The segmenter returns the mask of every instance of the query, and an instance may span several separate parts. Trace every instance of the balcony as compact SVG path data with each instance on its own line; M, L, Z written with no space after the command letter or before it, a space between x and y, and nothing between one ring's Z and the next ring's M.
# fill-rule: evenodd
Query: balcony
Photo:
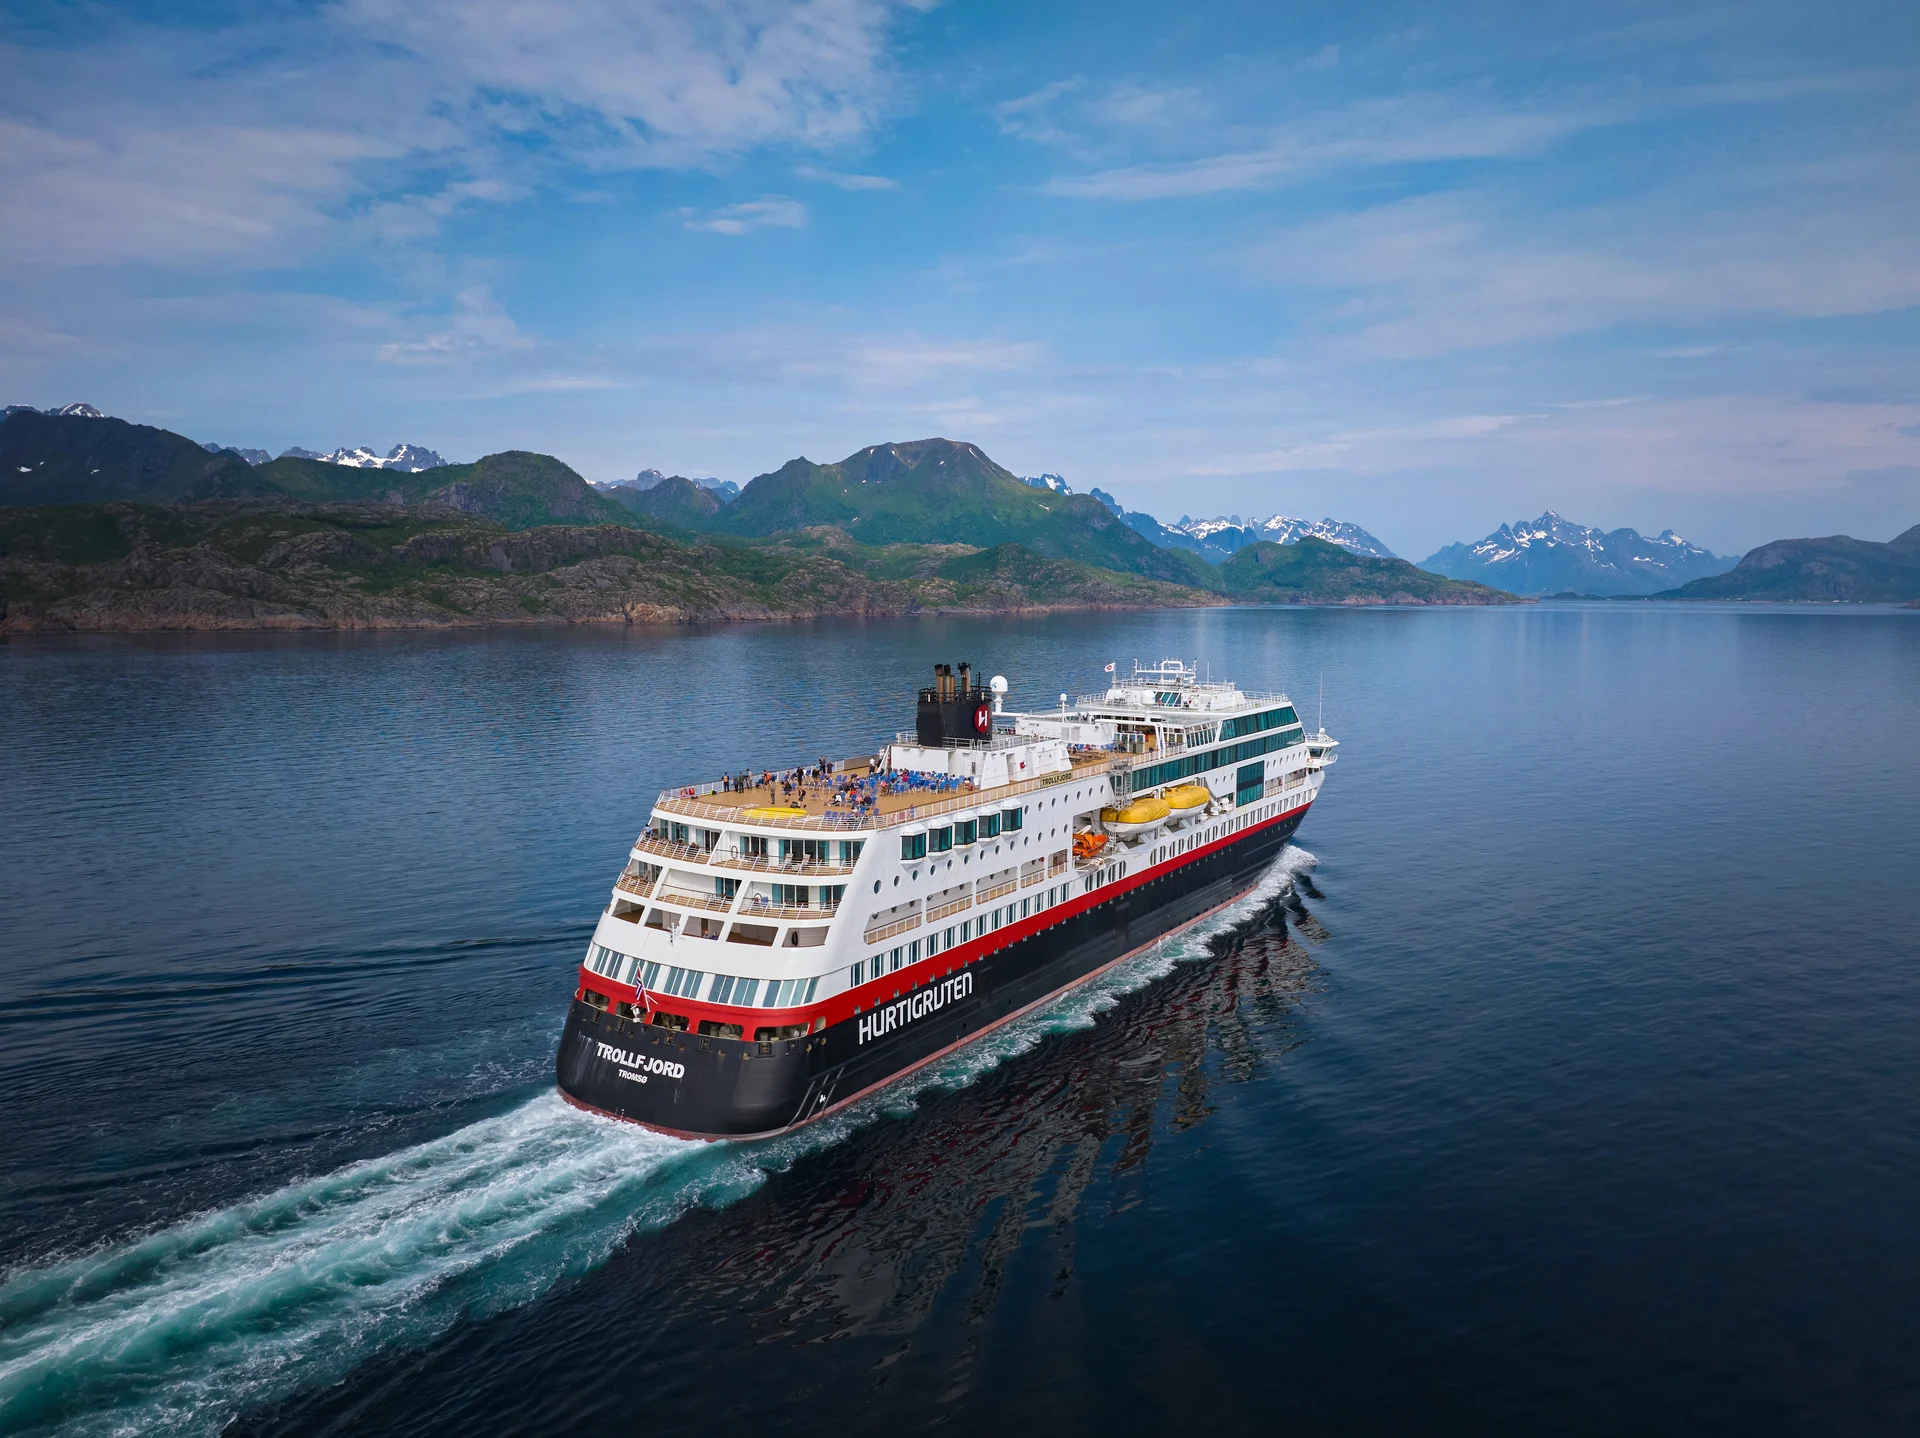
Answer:
M639 876L630 876L623 874L615 882L616 888L642 898L651 897L654 883Z
M723 855L717 852L710 862L718 867L765 873L788 874L801 877L846 877L854 871L853 863L834 863L804 862L774 857Z
M975 902L984 903L1013 892L1019 887L1017 877L1011 876L991 887L979 889Z
M663 888L653 896L656 900L677 906L723 912L731 911L734 899L711 893L700 893L670 888Z
M750 899L740 912L740 918L813 919L830 919L836 915L839 905L835 903L806 906L782 906Z
M700 863L706 863L710 857L710 851L693 844L676 842L643 834L635 841L634 848L646 853Z

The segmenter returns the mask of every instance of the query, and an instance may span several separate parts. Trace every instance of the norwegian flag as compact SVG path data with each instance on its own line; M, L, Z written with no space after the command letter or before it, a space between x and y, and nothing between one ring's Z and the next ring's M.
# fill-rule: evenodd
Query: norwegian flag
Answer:
M1104 666L1104 672L1108 673L1112 673L1116 672L1116 663L1110 662Z

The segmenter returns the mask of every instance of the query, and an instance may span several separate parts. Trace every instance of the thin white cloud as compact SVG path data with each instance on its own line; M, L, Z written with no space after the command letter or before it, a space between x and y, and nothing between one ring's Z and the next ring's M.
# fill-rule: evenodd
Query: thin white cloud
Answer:
M812 166L800 166L794 173L802 180L830 185L849 191L866 191L889 190L898 188L898 181L888 177L830 170Z
M0 137L0 268L133 264L167 267L271 267L306 260L326 246L370 242L403 246L431 241L461 209L522 199L557 173L628 167L703 167L765 145L830 151L863 140L896 102L887 44L897 6L884 0L583 0L563 6L528 6L517 0L340 0L315 9L240 20L223 29L105 26L93 44L37 47L0 37L0 72L11 77ZM878 188L881 178L848 175L832 183Z
M134 261L163 266L285 257L289 248L326 227L328 212L355 192L357 164L395 157L398 147L371 135L324 128L217 124L108 127L103 133L79 133L14 119L0 119L0 241L1 264L74 266Z
M506 131L535 129L605 163L681 165L767 143L837 146L863 137L890 102L885 45L893 8L876 0L656 0L577 0L562 6L528 5L519 0L342 0L333 11L342 24L383 45L407 47L432 69L421 78L482 122Z
M1440 96L1415 95L1359 104L1278 130L1262 146L1183 161L1141 163L1079 176L1056 177L1041 188L1048 194L1085 199L1128 201L1186 198L1276 187L1339 168L1450 160L1515 158L1536 155L1568 135L1604 122L1601 112L1575 109L1542 112L1460 111L1459 103Z
M388 363L411 364L440 364L472 361L533 350L536 342L522 333L510 315L500 306L488 288L474 285L456 295L457 308L444 327L416 339L391 341L378 347L379 358Z
M766 228L803 228L807 221L807 209L803 203L786 197L768 196L760 199L722 207L704 216L686 218L683 223L688 230L705 231L735 236Z
M1651 205L1641 196L1632 204L1543 213L1517 207L1495 194L1470 192L1424 196L1292 228L1252 254L1253 267L1277 284L1322 292L1321 327L1346 352L1362 357L1411 358L1555 339L1630 324L1684 325L1735 315L1813 318L1888 312L1920 304L1920 202L1902 179L1912 162L1890 155L1845 197L1809 190L1779 206L1772 223L1756 227L1744 205L1719 208L1704 190ZM1675 213L1688 214L1684 228L1668 222ZM1711 352L1681 348L1670 356Z

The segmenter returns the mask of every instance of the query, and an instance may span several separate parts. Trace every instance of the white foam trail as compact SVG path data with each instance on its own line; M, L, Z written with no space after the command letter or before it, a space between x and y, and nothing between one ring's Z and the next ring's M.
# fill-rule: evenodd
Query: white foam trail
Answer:
M1306 851L1289 847L1249 894L1191 929L1162 940L1089 983L853 1108L770 1144L745 1147L678 1140L574 1110L551 1092L436 1140L358 1164L67 1262L15 1270L0 1281L0 1433L57 1427L70 1434L216 1432L239 1410L332 1381L375 1353L423 1344L461 1318L529 1303L558 1281L596 1266L632 1234L663 1227L692 1205L730 1203L805 1154L833 1144L880 1114L901 1112L927 1087L958 1088L1054 1034L1087 1027L1120 997L1207 953L1207 939L1247 917L1317 861Z
M746 1176L699 1157L710 1148L584 1114L548 1094L437 1140L359 1164L57 1266L17 1271L0 1283L0 1431L52 1420L75 1432L213 1430L240 1407L331 1379L380 1348L419 1341L460 1316L524 1303L567 1274L593 1266L635 1228L658 1227L701 1198L707 1180L734 1188ZM697 1170L663 1185L663 1171L685 1163ZM567 1229L561 1253L535 1240Z

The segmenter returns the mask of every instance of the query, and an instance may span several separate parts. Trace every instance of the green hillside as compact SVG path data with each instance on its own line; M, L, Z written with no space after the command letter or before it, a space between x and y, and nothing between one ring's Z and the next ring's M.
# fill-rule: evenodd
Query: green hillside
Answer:
M1476 583L1452 580L1422 570L1403 560L1363 556L1311 535L1286 546L1265 540L1241 549L1219 568L1220 588L1230 597L1244 602L1326 604L1494 604L1523 602L1511 594Z
M1032 554L1014 545L980 555L959 546L862 546L829 528L764 540L692 535L683 540L626 525L546 525L517 531L488 518L435 505L407 508L382 501L315 505L271 499L157 506L130 503L0 508L0 632L402 627L519 623L669 623L693 620L1054 608L1152 607L1217 603L1209 594Z
M512 530L557 523L630 523L632 517L619 503L597 492L567 465L549 456L517 451L491 455L471 464L444 466L413 473L285 457L254 467L230 453L212 454L193 441L169 431L104 417L54 416L17 408L0 421L0 505L96 503L123 500L152 504L230 498L277 496L310 503L366 502L443 505L493 519Z
M210 453L192 440L166 430L106 417L54 416L19 407L0 420L0 505L83 503L130 499L152 502L242 496L272 492L273 486L236 455Z
M692 530L710 528L725 505L713 491L681 476L672 476L644 490L623 484L610 493L598 491L640 518Z
M823 465L801 458L754 479L735 500L702 526L726 533L760 536L830 525L867 544L956 543L983 549L1016 542L1038 554L1175 583L1210 588L1216 583L1210 567L1193 555L1160 549L1090 496L1058 494L1029 487L972 445L939 438L869 447L837 463Z
M1920 600L1920 525L1915 525L1886 543L1858 540L1848 536L1780 540L1747 552L1733 570L1652 596L1664 600L1844 601L1905 603Z
M555 523L629 523L630 517L624 506L596 491L571 468L551 456L509 450L468 464L449 465L412 473L380 469L364 469L299 458L280 458L260 467L258 473L279 492L310 503L375 502L410 504L439 504L486 517L514 530Z

